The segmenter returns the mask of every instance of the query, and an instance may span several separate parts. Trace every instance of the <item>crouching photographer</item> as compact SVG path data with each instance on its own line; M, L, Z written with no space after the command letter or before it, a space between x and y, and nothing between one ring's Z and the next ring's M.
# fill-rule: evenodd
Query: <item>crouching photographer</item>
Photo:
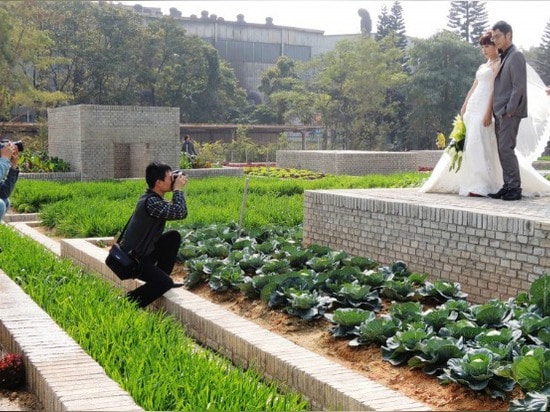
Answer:
M127 253L135 257L141 263L137 278L146 282L141 286L127 293L127 297L138 304L142 308L147 306L171 288L183 286L181 283L175 283L170 276L175 263L181 240L180 232L174 230L164 231L166 221L184 219L187 215L187 208L185 199L181 190L187 183L187 176L179 171L174 171L166 164L154 162L147 166L145 179L148 187L146 191L139 199L133 215L130 219L119 243L121 248ZM173 191L172 200L168 201L164 199L165 194Z
M10 205L9 198L15 187L19 174L19 166L18 168L19 155L24 149L22 142L18 141L13 143L8 140L2 140L0 143L0 221L3 219L8 210Z

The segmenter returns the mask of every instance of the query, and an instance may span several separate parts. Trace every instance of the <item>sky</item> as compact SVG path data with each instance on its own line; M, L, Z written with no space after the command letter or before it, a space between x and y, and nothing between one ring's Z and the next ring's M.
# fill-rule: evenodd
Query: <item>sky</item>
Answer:
M373 32L375 32L379 14L385 4L390 11L393 1L347 0L285 0L273 1L269 0L225 1L206 0L138 1L113 1L113 3L138 4L148 7L157 7L162 9L163 14L169 14L169 10L172 6L182 12L182 16L187 17L193 14L200 16L203 9L228 21L236 21L237 14L243 14L246 22L264 24L266 17L272 17L275 25L322 30L326 35L360 33L360 18L356 11L362 7L369 12L372 22ZM490 25L501 19L511 24L514 32L514 44L523 49L539 46L546 26L550 21L550 1L526 1L520 0L492 1L485 1ZM450 6L450 1L429 0L431 1L400 0L407 35L412 37L427 38L440 31L447 28L447 18Z

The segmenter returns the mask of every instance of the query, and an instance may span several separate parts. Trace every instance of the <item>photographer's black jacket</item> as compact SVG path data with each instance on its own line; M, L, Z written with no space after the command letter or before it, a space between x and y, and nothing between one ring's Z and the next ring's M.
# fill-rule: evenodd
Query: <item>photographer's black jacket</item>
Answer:
M138 201L136 208L129 222L126 230L120 242L121 247L128 252L132 252L137 258L149 255L154 249L155 244L162 234L167 220L176 220L185 218L187 214L186 202L181 191L177 190L173 192L173 198L171 203L167 201L150 189L147 189L146 193L142 195Z

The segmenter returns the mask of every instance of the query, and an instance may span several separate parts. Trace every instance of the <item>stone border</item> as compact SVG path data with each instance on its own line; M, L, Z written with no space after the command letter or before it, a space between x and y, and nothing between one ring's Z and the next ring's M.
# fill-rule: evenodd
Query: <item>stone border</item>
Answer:
M95 410L136 411L143 410L134 401L117 383L107 376L104 370L62 329L14 282L0 270L0 289L2 297L0 301L0 341L7 351L23 354L27 384L30 391L37 395L45 411L91 411Z
M370 174L390 174L400 172L420 171L418 169L432 169L437 163L444 151L438 150L423 150L404 152L370 151L342 150L276 150L276 164L281 168L307 169L316 172L337 175L364 176Z
M31 180L61 181L66 182L74 182L81 181L81 174L78 172L51 172L49 173L20 173L19 177L22 179Z
M177 318L186 328L191 336L227 357L238 364L253 368L265 376L279 381L302 394L310 400L313 408L334 410L417 411L430 410L427 406L366 378L359 374L295 344L284 338L230 312L211 302L182 289L175 289L168 292L154 303ZM60 253L62 257L71 259L76 263L85 267L126 290L132 289L138 285L139 281L131 280L122 282L105 266L104 261L108 250L95 246L99 239L108 244L113 238L63 239L60 243ZM26 234L34 238L31 228L26 228ZM36 233L38 242L43 235Z

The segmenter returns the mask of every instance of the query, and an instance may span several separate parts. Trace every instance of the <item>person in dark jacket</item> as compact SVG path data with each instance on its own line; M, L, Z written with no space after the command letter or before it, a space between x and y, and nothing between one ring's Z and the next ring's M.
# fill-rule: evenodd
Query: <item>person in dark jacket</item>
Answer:
M141 264L141 270L138 278L146 283L127 293L127 297L138 304L142 308L147 306L171 288L183 286L181 283L175 283L170 276L175 263L181 241L181 237L178 231L172 230L164 232L166 220L183 220L187 215L186 201L181 189L187 184L187 176L183 174L173 174L169 165L157 162L153 162L146 167L146 181L148 188L138 201L134 213L120 242L121 248L138 259ZM172 200L168 201L164 199L165 194L173 191Z
M0 157L0 222L8 210L10 206L9 198L15 187L20 171L18 166L19 156L19 151L18 146L10 142L1 142Z
M193 156L197 156L197 153L191 140L189 135L185 135L184 138L181 150L181 152L187 155L188 157Z

